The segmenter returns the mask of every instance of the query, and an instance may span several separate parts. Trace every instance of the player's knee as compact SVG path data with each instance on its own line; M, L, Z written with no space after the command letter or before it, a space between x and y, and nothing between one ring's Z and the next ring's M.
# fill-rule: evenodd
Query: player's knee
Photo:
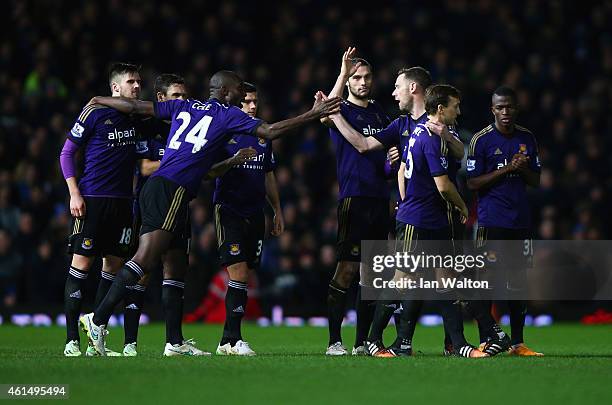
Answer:
M181 250L177 249L173 249L165 254L163 258L163 271L164 279L184 279L188 268L188 256Z
M243 282L247 282L249 274L249 269L246 262L237 263L227 266L227 270L231 280Z
M102 271L107 273L116 274L121 268L126 261L122 258L114 256L107 256L103 258L102 267Z
M334 276L334 281L340 286L344 288L348 288L355 276L359 270L359 263L343 261L338 263L335 275Z
M83 255L74 254L72 258L71 265L73 267L81 271L85 272L89 271L89 270L93 264L95 257L81 256Z

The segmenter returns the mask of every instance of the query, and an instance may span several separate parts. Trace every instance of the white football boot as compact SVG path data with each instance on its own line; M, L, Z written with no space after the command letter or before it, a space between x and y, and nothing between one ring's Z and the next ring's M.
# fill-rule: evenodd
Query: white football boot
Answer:
M65 344L64 355L67 357L77 357L82 355L81 351L80 350L79 341L77 340L72 340Z
M80 318L80 323L82 328L86 333L90 342L92 345L96 353L101 356L106 356L106 352L105 337L107 333L105 325L95 325L93 321L93 312L88 314L84 315Z
M325 354L329 356L343 356L348 354L347 350L346 349L342 344L341 342L336 342L328 347Z

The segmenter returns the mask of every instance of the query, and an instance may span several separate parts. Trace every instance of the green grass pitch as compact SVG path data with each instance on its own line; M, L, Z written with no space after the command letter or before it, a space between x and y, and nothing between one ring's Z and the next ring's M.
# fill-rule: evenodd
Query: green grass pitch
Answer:
M253 358L220 357L161 358L165 330L160 323L141 327L138 358L63 358L64 329L58 327L44 328L0 326L0 384L70 384L70 399L52 402L85 404L139 403L154 404L277 404L405 403L504 404L566 404L608 403L612 398L612 326L586 326L574 324L559 324L551 327L526 329L526 340L533 348L547 353L544 358L516 358L502 355L489 359L445 358L441 356L442 328L418 327L415 338L416 357L408 358L382 359L363 357L326 358L323 354L327 341L327 328L260 328L245 324L242 332L259 355ZM186 325L184 336L196 339L200 348L214 352L222 326ZM122 343L123 331L114 327L109 336L109 347L118 350ZM343 328L343 335L347 346L354 340L354 328ZM476 329L466 324L466 335L473 343L476 339ZM387 341L394 332L390 326ZM86 341L82 338L82 351Z

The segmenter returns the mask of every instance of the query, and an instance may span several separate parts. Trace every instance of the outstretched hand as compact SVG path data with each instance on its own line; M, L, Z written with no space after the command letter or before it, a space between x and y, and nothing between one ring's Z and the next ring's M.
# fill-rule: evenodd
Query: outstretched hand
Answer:
M361 66L361 62L357 62L354 57L356 51L356 47L348 47L347 51L343 53L341 65L341 75L350 77L354 74L357 69Z
M243 148L236 152L232 158L232 165L239 165L244 163L251 159L257 155L257 153L255 149L251 147L247 147L249 148Z
M328 98L322 91L318 91L315 95L315 101L311 110L315 112L321 117L328 116L340 112L340 103L343 99L339 97Z

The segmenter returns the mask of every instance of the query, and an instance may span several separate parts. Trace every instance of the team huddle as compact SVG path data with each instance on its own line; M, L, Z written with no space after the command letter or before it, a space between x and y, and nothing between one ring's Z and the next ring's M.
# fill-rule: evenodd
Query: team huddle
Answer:
M79 324L88 337L87 356L136 356L138 325L149 273L162 267L162 304L166 327L165 356L212 354L196 348L195 342L182 336L184 282L188 264L190 234L189 201L194 198L203 179L215 179L213 202L219 257L230 278L225 299L226 320L216 354L251 356L256 354L241 335L241 322L246 309L248 277L259 265L265 233L264 206L267 199L274 212L272 235L280 235L284 228L271 141L317 119L328 128L336 153L339 190L338 212L337 267L328 289L329 342L326 355L348 355L340 334L347 303L347 292L355 278L359 277L356 338L351 354L387 357L412 356L412 340L424 301L415 297L398 300L384 294L376 300L365 299L371 270L362 264L361 241L389 239L389 178L393 179L400 192L394 230L397 249L412 253L419 241L446 241L440 249L453 249L453 241L463 239L468 209L457 187L456 177L464 155L464 146L455 129L461 98L459 91L448 84L432 84L431 75L420 66L399 70L393 95L404 115L391 121L379 103L371 99L373 68L365 59L354 58L355 48L349 48L343 55L339 77L328 96L318 91L311 111L270 125L257 118L257 88L230 71L219 71L209 80L210 96L206 102L188 98L183 78L173 74L160 74L155 83L156 102L139 101L141 82L138 67L127 64L113 64L109 77L112 97L94 97L77 118L60 155L60 164L70 192L70 209L74 222L68 245L72 258L64 292L67 333L64 355L80 356ZM468 187L478 194L478 242L481 247L489 240L530 240L530 216L525 186L538 186L540 169L535 138L531 132L515 124L517 110L516 95L511 88L499 87L492 95L492 111L496 122L474 135L468 148L467 165ZM504 352L524 356L543 355L524 346L523 335L526 306L522 300L509 300L511 334L504 333L491 314L491 302L441 291L436 303L445 323L444 354L466 357L488 357ZM96 257L102 257L102 272L95 299L95 311L80 317L83 285ZM107 324L115 309L123 301L125 340L122 353L106 348ZM463 306L478 321L480 347L469 344L463 334ZM394 315L398 338L388 347L383 344L383 331ZM82 148L84 170L77 184L74 156ZM342 99L344 87L348 88L348 98ZM394 278L405 276L398 270Z

